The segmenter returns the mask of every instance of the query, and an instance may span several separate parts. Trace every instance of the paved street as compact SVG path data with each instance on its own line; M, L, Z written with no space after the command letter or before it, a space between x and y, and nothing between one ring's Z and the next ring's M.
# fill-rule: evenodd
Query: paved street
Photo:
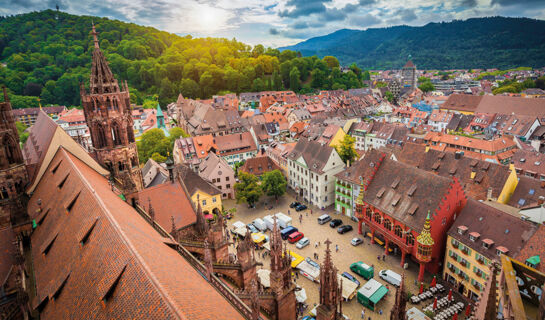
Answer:
M378 261L376 256L384 254L384 247L375 244L371 245L368 238L364 238L364 243L356 247L351 245L350 240L357 235L357 223L344 216L335 214L332 208L324 211L312 208L313 214L308 210L302 211L303 217L302 223L299 222L299 214L288 206L295 199L290 193L280 198L277 205L273 199L262 199L254 209L249 209L246 204L237 205L233 199L224 201L225 210L234 207L238 208L234 218L228 221L229 226L236 221L241 221L245 223L250 223L256 218L279 212L287 214L290 209L293 224L310 239L311 244L303 249L297 249L294 244L288 244L288 248L305 257L313 258L314 253L318 253L320 264L324 257L325 248L324 241L329 238L332 243L332 260L340 273L347 271L354 275L362 284L367 281L350 271L349 265L356 261L362 261L370 265L374 263L375 271L375 280L387 285L377 274L381 269L390 269L400 274L404 271L400 266L400 256L388 255L384 261ZM384 300L380 302L376 312L365 309L366 320L370 315L372 319L389 319L389 312L393 305L395 298L395 291L390 284L390 291ZM323 212L331 215L333 219L338 218L342 219L344 224L351 224L354 230L340 236L335 229L329 227L329 223L322 225L317 224L317 219ZM296 283L305 288L308 298L307 302L309 306L308 311L319 302L319 292L318 285L300 275ZM352 300L343 304L343 313L351 319L360 319L363 306L357 302L356 296ZM409 268L406 272L406 288L413 293L419 289L413 284L418 271L416 264L409 262ZM262 251L257 251L258 260L264 263L263 268L269 269L268 256L264 260L261 256ZM264 206L265 201L275 206L270 211ZM314 243L318 241L322 244L315 249ZM381 317L378 312L378 308L384 310ZM339 251L335 253L335 245L339 246ZM229 250L235 251L232 245Z

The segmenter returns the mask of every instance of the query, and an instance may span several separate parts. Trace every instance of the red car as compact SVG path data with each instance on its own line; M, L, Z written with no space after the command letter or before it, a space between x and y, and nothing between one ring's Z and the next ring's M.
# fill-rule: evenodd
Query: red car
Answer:
M295 243L304 237L304 234L300 232L295 232L291 234L290 234L288 238L288 241L293 244L294 243Z

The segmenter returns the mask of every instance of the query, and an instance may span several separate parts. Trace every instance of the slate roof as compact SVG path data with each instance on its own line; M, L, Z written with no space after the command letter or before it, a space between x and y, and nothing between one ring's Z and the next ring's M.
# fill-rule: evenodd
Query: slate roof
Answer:
M470 196L478 200L487 200L488 188L492 188L492 198L498 198L510 174L509 167L504 165L496 164L485 161L472 158L462 155L457 160L454 152L445 152L429 149L426 153L420 145L406 144L401 151L395 153L397 160L424 170L437 173L439 176L450 177L455 176L460 182L466 193ZM472 172L474 172L474 178L472 178Z
M305 138L300 138L295 146L288 156L288 159L292 160L296 160L302 156L304 160L310 171L315 172L321 174L323 173L323 169L326 164L332 153L334 148L329 146L328 144L325 144L314 141L310 141Z
M540 180L520 175L518 183L515 190L512 195L508 203L510 205L517 208L527 208L536 206L540 197L545 197L545 181L540 181Z
M533 98L528 98L505 96L497 95L499 96L489 95L484 96L478 105L476 112L487 113L517 114L517 115L538 117L540 119L545 119L545 99Z
M442 199L452 183L452 178L441 177L429 172L409 166L385 157L374 177L370 183L364 197L364 202L370 204L407 225L415 230L421 230L424 224L428 211L433 212L439 208ZM409 209L416 205L418 206L414 214L409 214ZM408 191L416 187L411 197ZM395 184L395 188L391 187Z
M259 176L266 172L269 172L275 170L281 170L279 166L268 156L261 156L263 157L248 158L245 162L239 169L239 171L246 172Z
M446 130L450 130L457 131L458 129L462 129L466 128L473 119L473 117L475 116L471 115L458 114L454 113L451 119L448 123L446 127Z
M172 239L162 237L129 205L112 192L107 180L67 151L60 148L37 187L28 206L28 212L35 218L38 198L42 199L44 210L36 220L40 222L31 237L37 297L32 303L33 308L39 306L41 319L202 319L244 319L241 315L179 253L166 244ZM61 188L56 186L68 175ZM172 201L171 197L163 199L165 203Z
M30 176L32 177L36 167L39 167L45 156L46 151L51 141L58 126L44 111L39 112L35 123L30 130L29 136L23 147L23 152L26 164L29 165Z
M508 249L508 256L516 258L525 244L538 229L535 225L468 197L468 201L449 230L448 235L460 241L466 245L490 259L499 259L497 255L496 251L500 246ZM493 245L488 248L483 247L483 240L488 239L494 241ZM468 228L464 234L458 234L458 226L464 226ZM469 234L478 235L475 241L470 240Z
M535 151L523 150L518 149L513 155L511 161L517 170L521 170L538 175L537 179L541 178L538 176L545 176L545 154L540 153Z
M389 155L387 153L380 151L376 149L371 149L366 152L364 157L360 160L355 162L349 167L335 175L337 179L359 185L361 184L360 177L364 178L369 177L373 170L375 166L379 161L382 156L386 157Z
M174 169L177 175L185 186L191 198L198 189L210 195L217 195L223 193L219 189L209 182L200 176L188 167L183 165L179 165Z

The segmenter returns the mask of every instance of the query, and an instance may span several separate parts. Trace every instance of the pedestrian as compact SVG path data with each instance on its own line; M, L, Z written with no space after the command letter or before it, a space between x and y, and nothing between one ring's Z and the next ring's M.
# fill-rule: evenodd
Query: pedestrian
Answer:
M319 256L320 255L316 254L316 260L319 260Z
M382 255L382 260L385 261L385 254Z
M311 208L310 212L312 216L312 214L313 212Z
M361 315L361 319L364 319L365 315L365 311L362 309Z
M382 315L383 313L382 309L379 310L379 315Z
M320 241L318 241L318 246L320 246Z
M372 320L370 316L369 315L368 320Z
M297 275L300 273L296 272L295 274L297 280L299 276Z
M288 208L288 215L292 216L291 215L290 210Z
M306 215L308 218L308 212L307 210Z
M338 245L335 245L336 248L336 252L338 252Z
M317 248L318 244L319 243L315 242L315 248Z

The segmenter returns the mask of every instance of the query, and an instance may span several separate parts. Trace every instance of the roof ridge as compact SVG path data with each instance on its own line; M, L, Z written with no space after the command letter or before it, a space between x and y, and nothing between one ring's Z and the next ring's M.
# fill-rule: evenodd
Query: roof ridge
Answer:
M80 178L83 183L88 189L99 205L103 210L104 214L118 234L121 240L127 244L128 251L132 253L136 259L139 261L145 275L147 275L150 281L156 288L159 294L164 297L166 302L181 319L187 319L184 314L176 305L174 301L159 282L159 281L152 273L149 267L133 245L132 243L120 226L115 218L111 215L110 211L102 199L96 195L96 191L70 157L70 155L75 156L67 150L66 150L60 145L59 150L66 153L66 156L70 159L69 163ZM89 167L98 174L101 175L90 167Z

